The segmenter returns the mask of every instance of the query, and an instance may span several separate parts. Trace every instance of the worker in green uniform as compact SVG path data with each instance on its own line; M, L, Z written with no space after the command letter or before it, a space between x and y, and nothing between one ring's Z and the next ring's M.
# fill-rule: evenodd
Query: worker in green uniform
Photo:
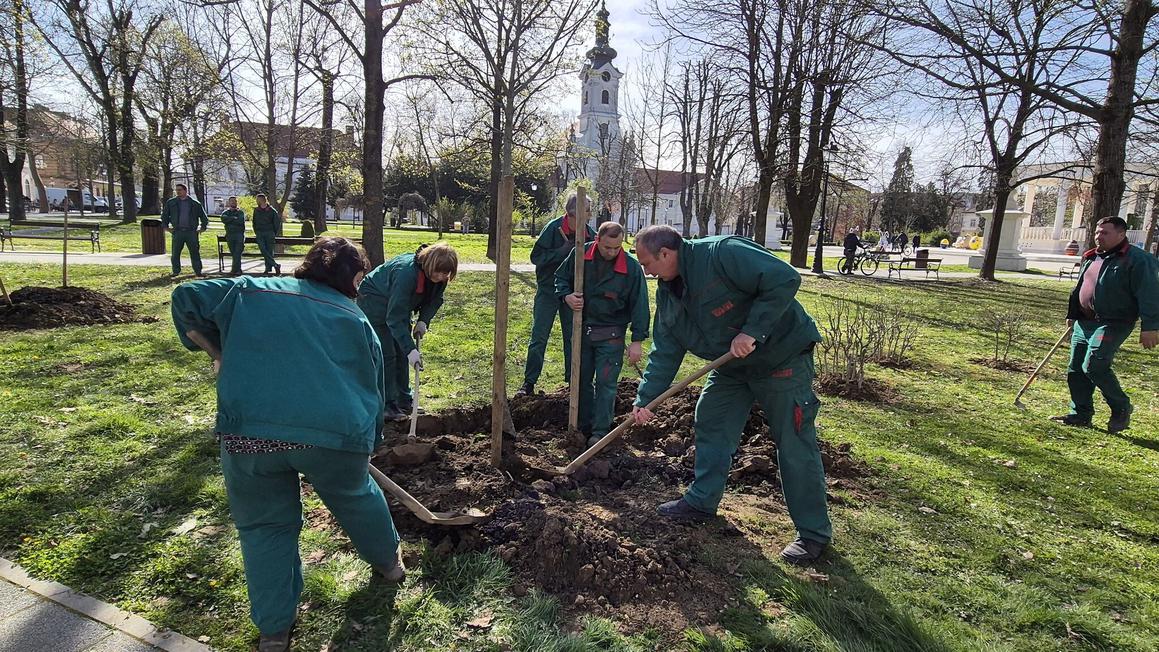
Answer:
M1159 345L1159 261L1139 248L1132 246L1127 239L1127 223L1120 217L1104 217L1097 222L1094 236L1096 247L1083 254L1078 281L1070 296L1067 319L1073 329L1067 377L1071 400L1069 414L1051 417L1067 425L1091 427L1094 413L1093 394L1097 386L1111 410L1107 426L1107 432L1115 433L1129 428L1133 407L1112 369L1115 354L1131 333L1137 320L1141 320L1140 344L1147 350Z
M820 403L811 388L814 375L813 348L821 338L815 324L795 297L801 282L798 272L749 239L726 235L685 241L670 225L654 225L641 230L635 240L637 257L647 273L659 277L652 349L632 412L637 423L645 423L654 416L645 406L670 386L687 351L710 361L730 351L736 358L710 373L698 401L695 416L695 479L681 498L658 506L659 514L681 520L706 520L714 517L722 497L731 463L754 400L762 406L776 447L785 500L799 537L781 552L783 560L805 565L819 558L833 536L826 501L826 483L814 425Z
M221 215L221 221L225 227L227 245L232 258L231 275L236 276L242 274L241 262L245 238L245 212L238 208L236 196L229 196L226 201L226 208Z
M647 339L649 314L647 286L640 264L622 249L624 230L620 224L608 221L600 225L595 242L589 244L584 254L584 287L582 293L574 292L575 250L571 251L556 272L556 293L574 312L582 312L582 320L578 427L589 436L588 444L592 445L609 432L614 414L616 390L624 356L626 327L631 323L631 343L628 349L628 360L635 365L642 358L642 342Z
M409 367L421 368L422 360L417 341L425 335L433 318L441 306L446 285L457 275L457 252L447 242L421 246L414 254L401 254L372 270L363 280L357 301L382 342L382 353L384 416L386 420L405 420L412 408L414 400L409 381ZM412 326L411 317L417 313L417 319Z
M253 621L260 632L259 651L272 652L288 651L303 581L298 537L303 524L299 475L305 478L342 527L357 551L387 582L400 583L406 574L399 549L399 538L383 494L368 472L368 457L382 438L381 356L379 339L353 298L370 263L359 246L343 238L323 238L315 244L291 278L240 278L198 281L181 285L172 292L172 317L182 344L192 351L204 342L217 370L217 434L230 511L238 531ZM268 381L272 378L292 378L295 386L291 393Z
M531 334L528 349L523 383L517 391L516 395L532 394L542 371L544 360L554 321L559 318L563 339L565 378L570 368L571 329L572 325L571 311L555 292L555 275L562 262L574 248L577 196L571 195L566 202L565 215L548 222L540 233L530 255L530 260L535 266L537 283L533 306ZM596 231L585 223L585 242L593 240Z
M180 274L182 248L188 247L193 271L196 276L203 277L199 235L208 229L208 217L201 203L188 195L187 185L178 183L175 187L175 196L166 201L161 216L161 224L171 235L171 258L172 278Z
M256 194L257 206L254 210L252 218L252 224L259 249L263 257L265 266L264 273L268 274L273 271L280 275L281 268L274 258L275 244L275 237L282 235L283 221L279 212L268 202L266 193Z

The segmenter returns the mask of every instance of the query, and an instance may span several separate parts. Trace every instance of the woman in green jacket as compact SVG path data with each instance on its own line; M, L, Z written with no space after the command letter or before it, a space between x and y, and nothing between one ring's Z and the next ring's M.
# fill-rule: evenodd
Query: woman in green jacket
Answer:
M216 360L218 413L216 427L231 514L238 529L253 620L261 633L261 652L287 650L303 582L297 539L302 525L299 476L303 474L349 536L359 554L389 582L400 582L405 574L398 548L399 538L383 495L368 473L368 457L382 437L381 342L353 298L370 264L359 246L343 238L321 238L290 278L233 278L192 282L178 286L172 293L172 316L180 339L187 349L205 348ZM294 392L287 391L269 379L293 380Z
M413 407L413 396L410 389L408 365L421 368L421 358L416 341L426 333L430 322L442 304L445 287L456 276L458 261L456 251L447 242L421 246L414 254L401 254L368 273L359 289L358 302L382 342L382 355L384 416L387 420L403 420ZM411 317L415 312L418 316L412 328Z

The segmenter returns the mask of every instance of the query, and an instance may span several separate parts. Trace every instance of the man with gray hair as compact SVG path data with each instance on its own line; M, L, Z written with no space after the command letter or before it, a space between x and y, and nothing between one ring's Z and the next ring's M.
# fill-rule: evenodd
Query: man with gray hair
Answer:
M573 194L567 199L565 215L548 222L540 233L530 255L530 261L535 265L537 285L533 308L531 337L529 341L524 380L516 395L533 394L535 385L541 373L553 323L558 316L562 331L565 368L570 370L572 311L556 293L555 275L560 265L574 248L577 197ZM594 240L595 230L585 223L585 242ZM568 377L566 370L563 376Z
M762 406L776 447L785 501L799 536L780 553L790 563L805 565L819 559L832 537L826 501L826 483L814 425L820 403L811 388L814 375L813 347L822 339L813 321L795 297L802 279L794 269L749 239L725 235L685 241L671 226L657 225L643 228L635 239L637 257L647 274L659 277L651 354L633 406L633 419L643 424L654 416L645 406L670 386L687 352L709 361L729 352L737 358L712 371L705 384L695 410L695 478L682 497L659 506L659 514L673 519L703 521L714 517L723 495L732 460L754 401Z

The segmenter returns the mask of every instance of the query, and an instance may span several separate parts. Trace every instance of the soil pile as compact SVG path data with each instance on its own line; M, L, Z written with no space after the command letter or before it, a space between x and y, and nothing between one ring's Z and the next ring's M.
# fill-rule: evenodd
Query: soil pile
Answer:
M390 465L382 455L374 460L391 478L435 512L475 507L493 514L475 527L449 528L423 524L399 506L394 509L401 531L429 537L440 554L490 548L515 568L520 591L536 587L555 594L578 611L601 613L644 627L654 626L669 630L712 621L728 603L731 574L704 562L708 550L754 548L739 529L725 517L703 525L682 525L656 517L655 505L679 496L680 487L692 481L695 455L693 424L698 390L693 387L667 400L650 424L635 428L571 476L544 477L533 469L564 466L586 448L582 437L566 438L567 391L512 399L511 410L519 437L504 439L504 470L489 466L490 406L455 409L419 420L420 439L436 444L435 459L418 466ZM723 508L749 505L786 519L777 476L776 449L763 414L754 405L737 451ZM830 486L857 497L869 496L862 480L868 473L866 465L853 457L849 446L820 443ZM628 413L637 383L624 380L618 390L616 414ZM405 442L405 422L387 434L386 447ZM785 543L793 537L790 525L784 534ZM844 500L831 492L830 500Z
M25 330L55 328L66 326L128 323L139 321L156 321L153 317L139 318L133 306L121 303L102 293L80 287L54 288L29 286L10 293L13 305L8 305L0 296L0 330Z

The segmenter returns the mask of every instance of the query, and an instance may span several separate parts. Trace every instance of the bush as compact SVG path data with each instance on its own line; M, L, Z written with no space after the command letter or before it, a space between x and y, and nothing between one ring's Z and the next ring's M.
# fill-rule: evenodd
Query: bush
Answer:
M844 299L835 299L832 306L819 326L823 339L819 345L820 355L820 375L850 386L862 387L865 381L865 365L878 352L871 321L872 313L858 303Z
M877 344L872 359L875 363L895 367L905 367L913 363L910 354L918 334L917 324L911 317L907 306L890 306L876 310L870 317L871 330Z
M984 324L993 337L993 353L992 362L997 363L1007 363L1011 349L1020 344L1025 340L1029 332L1029 323L1028 314L1022 308L1009 308L995 312L984 312L979 314L979 323Z

